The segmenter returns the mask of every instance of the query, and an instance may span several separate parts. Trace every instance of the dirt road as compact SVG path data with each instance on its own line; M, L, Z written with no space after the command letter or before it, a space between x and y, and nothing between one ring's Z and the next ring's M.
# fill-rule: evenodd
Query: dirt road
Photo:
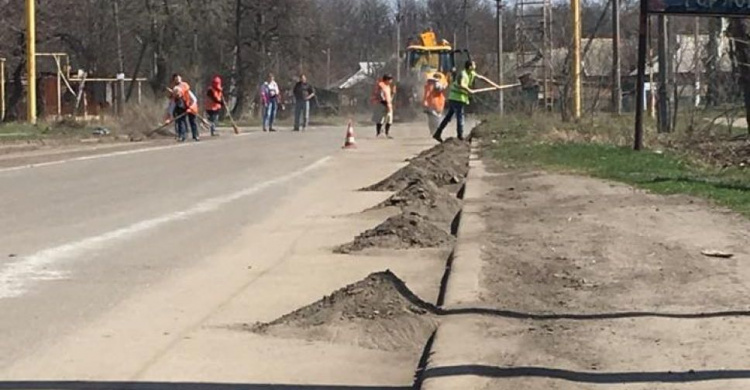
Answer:
M532 171L510 171L494 166L494 173L484 177L485 194L480 200L485 228L480 239L483 263L479 299L440 328L454 337L442 353L441 364L429 370L428 377L445 379L476 378L471 388L496 389L707 389L750 388L750 372L747 368L750 340L745 331L750 325L750 266L750 222L735 214L712 206L705 202L682 196L656 196L618 184L584 177ZM701 255L707 249L734 254L730 259Z

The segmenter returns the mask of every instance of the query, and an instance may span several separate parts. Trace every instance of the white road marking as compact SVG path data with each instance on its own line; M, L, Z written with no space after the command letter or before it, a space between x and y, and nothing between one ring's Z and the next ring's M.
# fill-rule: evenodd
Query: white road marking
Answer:
M191 142L164 146L152 147L147 147L138 149L122 151L85 156L53 161L30 164L23 165L5 168L0 168L0 173L16 171L26 169L35 168L58 165L73 162L92 160L114 157L119 156L136 154L155 151L164 150L189 146L205 145L207 143L193 143ZM235 135L232 137L242 137L257 134L256 132L247 132Z
M0 299L22 296L34 282L46 280L58 280L66 277L66 273L53 267L58 263L79 257L90 251L97 249L120 240L125 240L143 232L154 229L169 223L190 218L202 214L214 211L227 204L259 192L270 187L289 181L316 169L332 158L327 156L303 168L280 177L260 183L233 193L209 199L189 209L168 214L151 219L141 221L125 227L94 236L41 251L19 259L0 268Z

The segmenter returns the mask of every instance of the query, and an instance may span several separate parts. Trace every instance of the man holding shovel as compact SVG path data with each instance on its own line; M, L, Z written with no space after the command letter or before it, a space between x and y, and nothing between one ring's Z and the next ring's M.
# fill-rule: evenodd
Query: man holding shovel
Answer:
M448 102L449 109L433 136L434 139L442 143L442 132L455 115L457 119L457 137L460 141L464 139L464 135L465 107L469 105L470 96L475 93L505 88L498 85L487 78L476 73L476 63L470 60L465 63L464 70L460 72L450 86ZM476 90L472 89L475 79L482 80L493 86L491 88Z

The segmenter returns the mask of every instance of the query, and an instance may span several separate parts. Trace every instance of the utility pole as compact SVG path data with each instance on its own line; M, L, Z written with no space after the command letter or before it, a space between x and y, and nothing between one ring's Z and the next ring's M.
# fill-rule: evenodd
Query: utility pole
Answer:
M470 50L470 27L468 22L464 22L465 37L466 45L466 50Z
M620 43L620 0L612 0L613 46L612 60L613 64L612 73L613 82L612 89L612 101L613 113L620 116L622 113L622 99L621 76Z
M0 122L4 122L6 113L5 90L5 64L6 58L0 58Z
M36 95L36 57L35 34L35 0L26 0L26 16L27 60L27 121L32 124L36 124L37 120Z
M119 10L119 0L114 0L112 3L116 37L116 45L118 60L118 73L117 78L118 80L116 90L116 107L115 107L117 115L120 116L123 114L123 106L125 90L124 67L124 59L122 49L122 45Z
M469 27L467 15L468 5L468 0L464 0L463 2L462 9L462 23L464 27L464 36L465 42L464 47L466 50L470 50L470 44Z
M571 0L572 23L573 29L573 41L572 72L571 72L573 79L573 118L576 120L580 119L581 115L581 107L582 103L581 94L581 25L580 0Z
M497 61L498 83L503 86L504 80L504 70L503 47L503 16L502 9L503 7L502 0L496 0L497 30ZM500 115L504 115L504 92L502 89L498 91L498 110Z
M331 49L329 46L326 51L327 56L326 75L326 89L327 89L331 87Z
M658 24L657 41L659 82L658 83L658 111L657 116L658 124L657 128L659 133L667 133L670 129L670 123L668 89L669 69L670 60L668 54L668 22L667 17L663 15L658 15Z
M641 0L640 5L639 22L638 41L636 95L636 108L634 132L634 140L633 149L637 151L642 149L643 145L643 117L645 101L645 72L647 55L648 37L648 4L646 0Z
M397 10L396 13L396 48L395 52L396 56L396 83L400 82L401 76L401 62L400 58L401 38L401 17L402 19L401 10L401 0L397 0L396 3Z

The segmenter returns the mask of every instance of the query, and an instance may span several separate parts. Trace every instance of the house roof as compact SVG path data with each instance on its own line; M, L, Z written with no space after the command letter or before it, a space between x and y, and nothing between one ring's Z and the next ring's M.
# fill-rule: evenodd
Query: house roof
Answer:
M583 52L588 45L590 49L586 52L582 61L582 72L584 77L601 77L610 75L612 71L612 38L595 38L591 39L583 39L581 43L581 49ZM554 69L558 70L566 68L566 59L568 59L568 47L552 49L551 61Z
M705 65L710 56L706 49L710 37L706 34L698 35L697 46L695 37L692 35L676 35L677 46L674 60L677 74L692 73L697 70L702 73L706 72ZM722 37L718 46L719 56L718 67L721 72L731 72L732 68L732 62L729 54L730 48L730 39L727 37ZM647 76L651 72L658 74L659 65L658 56L653 56L650 64L646 65L646 72ZM636 69L629 74L632 76L638 75ZM696 56L696 49L698 55Z
M584 76L593 77L598 77L611 75L612 58L611 54L612 50L612 38L595 38L591 40L591 45L589 50L584 57L582 70ZM518 76L522 73L534 69L538 72L540 68L519 63L517 54L512 52L506 52L504 55L504 65L506 72L511 72ZM553 70L553 74L560 74L567 66L566 61L568 58L568 47L556 48L552 50L550 61ZM582 50L587 46L589 39L582 40ZM494 53L488 60L494 60ZM537 79L543 76L540 74L536 74ZM525 60L529 62L529 58Z
M677 45L675 57L675 64L678 73L694 73L697 67L700 72L706 72L705 64L709 56L706 49L709 38L706 34L698 36L697 45L694 35L676 35ZM582 62L582 72L585 77L605 77L611 75L612 67L612 38L592 38L589 50L585 55ZM730 47L730 39L724 36L719 43L719 70L723 72L730 72L732 68L732 62L729 55ZM559 74L567 67L568 51L567 47L553 49L550 60L553 70L553 74ZM506 74L523 72L519 67L516 53L506 52L504 58ZM658 73L658 57L654 56L650 64L647 64L646 74L653 70L654 74ZM581 44L582 50L588 45L589 39L584 39ZM636 45L633 41L627 42L623 40L622 45ZM494 54L486 58L489 61L494 61ZM633 76L638 73L635 71L624 73ZM540 73L535 77L541 77Z
M342 89L349 89L365 81L372 80L374 75L385 66L385 62L359 62L359 69L355 73L335 84L335 88Z

